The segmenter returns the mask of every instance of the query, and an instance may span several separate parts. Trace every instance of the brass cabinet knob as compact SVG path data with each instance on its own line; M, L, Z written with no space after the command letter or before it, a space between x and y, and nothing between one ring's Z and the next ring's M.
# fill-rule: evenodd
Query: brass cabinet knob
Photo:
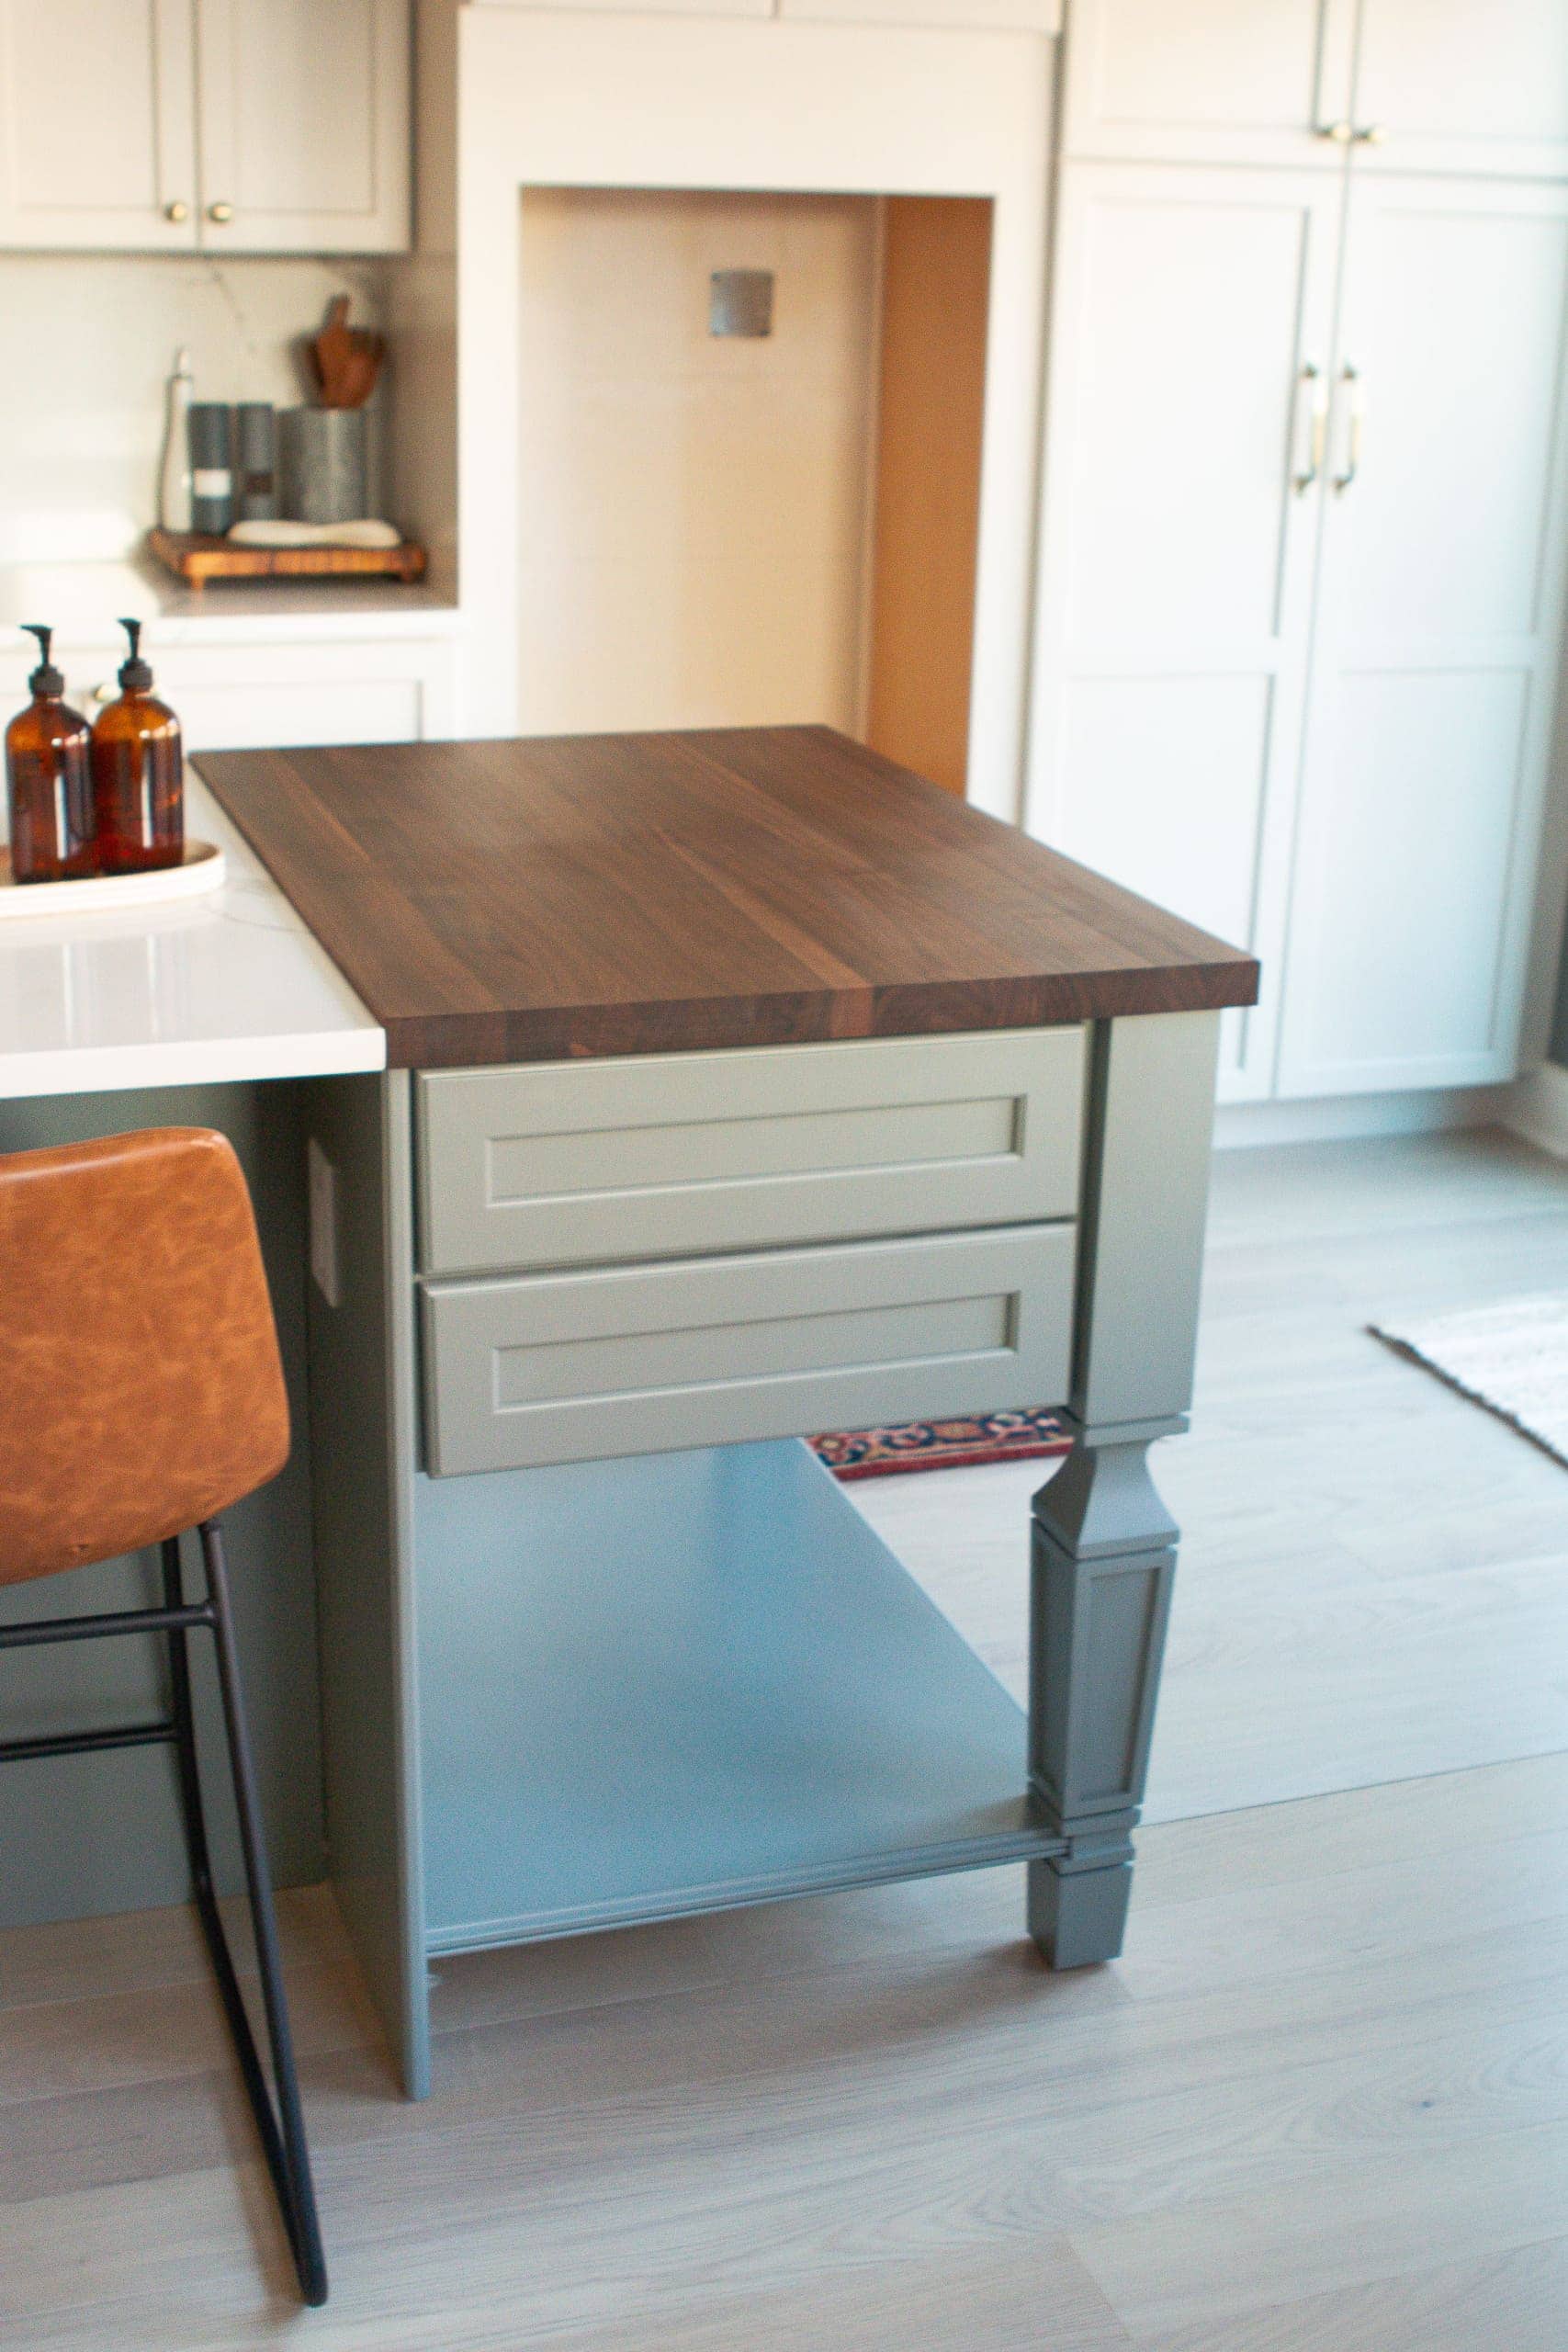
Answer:
M1362 126L1358 126L1354 135L1357 142L1371 145L1380 145L1385 141L1387 137L1386 127L1381 123L1375 122Z
M1321 139L1343 145L1348 145L1356 135L1354 127L1348 119L1340 119L1326 123L1321 123L1315 126L1315 135Z
M164 209L164 216L167 221L175 224L183 223L189 216L189 206L185 200L175 199L167 203Z
M210 204L208 209L208 217L212 222L222 225L231 222L233 217L233 207L230 202L219 200Z

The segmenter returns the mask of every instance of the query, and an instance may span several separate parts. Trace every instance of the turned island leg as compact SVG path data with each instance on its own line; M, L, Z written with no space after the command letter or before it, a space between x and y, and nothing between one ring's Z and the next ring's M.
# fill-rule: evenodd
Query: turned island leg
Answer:
M1099 1443L1081 1434L1062 1471L1034 1498L1032 1532L1030 1781L1053 1828L1070 1842L1066 1855L1030 1865L1028 1925L1051 1966L1063 1970L1112 1958L1121 1951L1132 1881L1133 1838L1143 1796L1176 1559L1176 1528L1166 1512L1146 1467L1147 1435Z
M1211 1146L1218 1015L1144 1015L1100 1024L1094 1034L1087 1110L1071 1416L1075 1451L1034 1498L1032 1520L1030 1761L1031 1785L1051 1827L1067 1841L1065 1854L1030 1865L1028 1927L1052 1968L1071 1968L1114 1958L1121 1951L1132 1883L1133 1838L1144 1792L1179 1534L1156 1489L1146 1458L1152 1442L1182 1430L1191 1388Z

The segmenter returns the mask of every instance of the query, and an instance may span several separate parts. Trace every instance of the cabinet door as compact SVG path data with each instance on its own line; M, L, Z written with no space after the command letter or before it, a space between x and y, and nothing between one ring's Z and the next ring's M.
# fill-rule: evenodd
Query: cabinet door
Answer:
M0 246L25 249L182 249L197 242L197 209L191 0L0 0Z
M202 242L209 251L389 251L407 248L410 239L411 152L408 0L197 0L199 45L199 120L202 164Z
M1060 30L1063 0L777 0L776 14L784 18L878 23L900 26L934 25L965 29L1026 29L1050 34Z
M1071 156L1342 166L1348 130L1355 0L1070 0L1067 18L1063 152Z
M1251 945L1264 963L1260 1006L1228 1016L1221 1080L1230 1100L1269 1091L1320 495L1313 467L1314 406L1327 382L1343 181L1320 175L1084 164L1063 171L1054 306L1027 822L1035 835L1232 942Z
M172 643L153 626L151 649L159 691L178 713L186 753L212 750L433 740L452 735L455 721L453 642L448 639L374 638L311 643ZM73 646L68 640L60 650L69 700L90 716L118 692L114 674L118 650ZM18 651L12 665L11 689L18 694L28 659ZM0 662L0 690L7 685L6 667Z
M1469 1083L1513 1075L1546 773L1562 575L1564 322L1568 293L1568 187L1391 178L1361 182L1351 198L1331 464L1337 484L1327 501L1286 990L1280 1091L1294 1094ZM1365 409L1359 447L1353 446L1352 395Z
M1381 140L1357 141L1357 158L1375 169L1568 176L1568 6L1563 0L1362 0L1353 116L1363 132L1376 127Z

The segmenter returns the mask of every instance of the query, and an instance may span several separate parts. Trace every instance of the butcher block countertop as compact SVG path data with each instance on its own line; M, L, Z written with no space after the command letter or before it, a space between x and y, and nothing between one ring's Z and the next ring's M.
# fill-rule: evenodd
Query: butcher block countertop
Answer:
M1256 1001L1257 962L825 728L804 727L200 754L197 769L384 1031L390 1067L434 1068L1044 1025L1134 1013L1213 1010Z

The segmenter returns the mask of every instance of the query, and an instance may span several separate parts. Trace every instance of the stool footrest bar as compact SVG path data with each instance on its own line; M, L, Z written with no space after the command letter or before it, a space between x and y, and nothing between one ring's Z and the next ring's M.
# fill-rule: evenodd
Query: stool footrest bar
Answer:
M211 1604L205 1602L172 1608L150 1608L23 1623L0 1628L0 1649L46 1645L75 1639L88 1639L124 1634L171 1632L215 1624Z
M172 1721L107 1727L97 1730L0 1740L0 1763L76 1754L85 1754L175 1742L179 1736L177 1727Z

